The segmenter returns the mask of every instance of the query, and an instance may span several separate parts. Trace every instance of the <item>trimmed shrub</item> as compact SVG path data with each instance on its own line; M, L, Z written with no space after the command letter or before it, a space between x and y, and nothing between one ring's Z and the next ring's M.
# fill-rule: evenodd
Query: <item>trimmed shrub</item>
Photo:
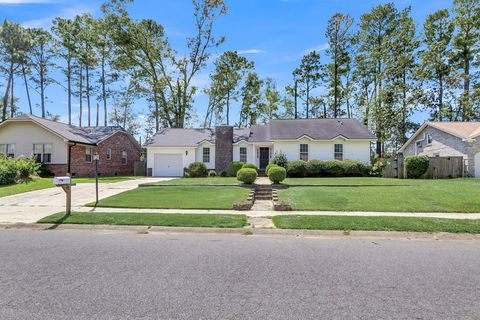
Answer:
M286 174L287 172L288 177L302 177L306 176L306 162L302 160L295 160L287 163Z
M188 172L190 175L190 177L206 177L207 175L207 169L206 165L202 162L194 162L190 164L188 168Z
M286 169L282 167L278 166L274 166L276 167L271 167L269 171L268 172L268 176L269 178L272 182L277 184L283 181L286 177Z
M20 180L24 181L29 179L33 176L39 174L40 164L33 159L25 159L21 157L15 160L15 163L17 171L17 179Z
M306 173L308 177L319 177L324 176L326 175L325 168L326 170L325 161L317 160L309 160L306 164Z
M271 163L286 168L287 166L288 161L286 155L281 151L277 152L276 151L271 160Z
M227 177L228 176L227 172L223 171L220 173L221 178L222 177Z
M266 173L268 177L268 175L269 169L273 167L280 167L276 164L275 164L272 163L268 164L266 168Z
M344 166L342 165L342 161L336 160L327 160L325 161L324 162L324 168L325 176L334 177L339 177L344 176L345 172L344 170Z
M237 173L237 180L238 180L246 184L252 184L256 179L258 175L257 171L255 169L251 168L241 168Z
M0 185L6 185L15 183L15 180L17 175L17 171L13 160L7 160L0 161Z
M191 178L191 177L190 173L185 171L184 174L184 176L182 177L187 178Z
M216 177L217 175L216 171L214 170L210 170L208 173L208 177Z
M242 168L246 168L255 169L257 171L258 171L258 167L254 164L249 163L245 163Z
M345 176L356 177L363 177L368 175L369 173L369 168L366 163L356 160L345 160L344 162L343 160L344 174Z
M238 170L240 170L243 166L246 163L239 161L233 161L235 162L231 162L228 167L228 175L232 177L236 177L237 175Z
M16 182L23 182L29 179L33 176L38 175L40 165L33 159L25 159L21 157L16 159L10 158L0 155L0 185L5 185L12 184Z
M429 165L429 160L427 156L409 156L405 158L405 164L406 174L407 178L411 178L416 179L420 178L428 169Z

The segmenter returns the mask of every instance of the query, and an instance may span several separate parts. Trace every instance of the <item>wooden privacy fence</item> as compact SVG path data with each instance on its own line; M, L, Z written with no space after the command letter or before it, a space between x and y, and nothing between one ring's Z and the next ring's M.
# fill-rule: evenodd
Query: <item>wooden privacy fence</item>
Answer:
M464 176L464 161L463 157L429 157L429 166L427 172L421 177L425 179L433 179L456 178ZM383 172L383 177L390 178L404 178L406 175L404 169L404 159L400 157L398 158L390 158L385 160L385 166Z

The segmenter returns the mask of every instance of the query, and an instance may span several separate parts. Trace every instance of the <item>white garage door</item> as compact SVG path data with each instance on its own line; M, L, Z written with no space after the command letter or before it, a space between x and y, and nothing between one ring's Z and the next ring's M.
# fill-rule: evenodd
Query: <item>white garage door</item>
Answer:
M183 174L182 154L160 154L156 153L154 156L154 176L167 177L171 177L182 176Z

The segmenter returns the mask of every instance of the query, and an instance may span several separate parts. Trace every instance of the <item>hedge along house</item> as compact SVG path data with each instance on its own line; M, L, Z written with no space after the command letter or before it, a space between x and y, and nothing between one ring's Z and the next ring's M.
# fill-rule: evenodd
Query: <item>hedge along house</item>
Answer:
M227 171L228 164L233 161L240 161L256 164L260 170L264 170L275 153L282 152L286 155L288 161L301 159L305 161L313 159L326 160L334 159L343 160L359 160L369 164L371 152L371 144L375 139L374 135L356 119L292 119L290 120L272 120L266 125L261 124L246 128L236 128L229 126L219 126L214 129L206 128L165 128L160 130L150 139L146 142L147 156L147 174L151 176L182 176L185 168L192 162L204 162L207 167L220 173Z
M480 122L425 122L398 151L405 157L419 155L425 155L431 157L463 157L465 175L480 178Z
M53 121L30 115L21 115L7 120L0 124L0 153L13 157L29 157L33 156L40 162L44 163L49 170L57 176L69 175L81 177L91 177L95 175L95 164L92 156L98 153L99 157L99 174L103 176L134 175L134 162L140 159L142 148L131 135L120 127L79 127Z

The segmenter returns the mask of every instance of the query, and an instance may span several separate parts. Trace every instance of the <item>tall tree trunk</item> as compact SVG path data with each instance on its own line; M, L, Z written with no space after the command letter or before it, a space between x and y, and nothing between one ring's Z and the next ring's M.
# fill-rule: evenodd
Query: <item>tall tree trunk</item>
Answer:
M443 77L441 74L439 77L439 94L438 101L439 99L438 114L438 118L441 122L443 119L443 89Z
M42 118L45 118L45 83L43 66L41 66L40 69L40 85L41 103L41 108Z
M470 65L468 49L464 48L464 80L463 91L464 89L463 96L463 103L462 101L463 107L463 120L466 121L464 120L470 121L472 117L471 111L470 100Z
M105 57L102 57L102 93L104 117L104 126L107 126L107 104L106 85L106 81L105 62Z
M27 96L29 108L29 114L33 115L33 112L30 95L29 91L27 78L26 75L26 70L24 64L22 64L22 73L23 75L25 88Z
M67 85L68 105L68 124L70 125L72 124L71 117L72 113L71 102L72 98L71 100L72 93L71 95L71 61L69 58L67 61Z
M294 87L294 118L297 119L298 117L298 107L297 103L298 91L297 93L298 87L297 80L295 80Z
M82 120L83 114L82 116L83 110L83 65L80 65L80 71L79 90L79 95L80 99L79 108L79 126L82 127Z
M99 104L97 101L96 108L96 127L100 126L99 125Z
M228 90L227 94L226 105L226 124L228 127L229 123L229 119L230 103L229 105L230 101L230 93Z
M7 79L7 85L5 93L3 97L2 117L2 122L6 120L7 118L7 113L9 93L10 89L11 83L13 80L13 61L10 65L8 81Z
M87 107L87 116L88 114L87 122L89 128L91 125L91 112L90 93L89 72L89 67L86 63L85 67L86 73L86 89Z
M14 97L14 78L12 77L11 89L10 98L10 116L12 119L15 115Z
M154 83L153 88L153 97L155 105L155 119L156 131L159 131L159 107L157 93L156 86Z

